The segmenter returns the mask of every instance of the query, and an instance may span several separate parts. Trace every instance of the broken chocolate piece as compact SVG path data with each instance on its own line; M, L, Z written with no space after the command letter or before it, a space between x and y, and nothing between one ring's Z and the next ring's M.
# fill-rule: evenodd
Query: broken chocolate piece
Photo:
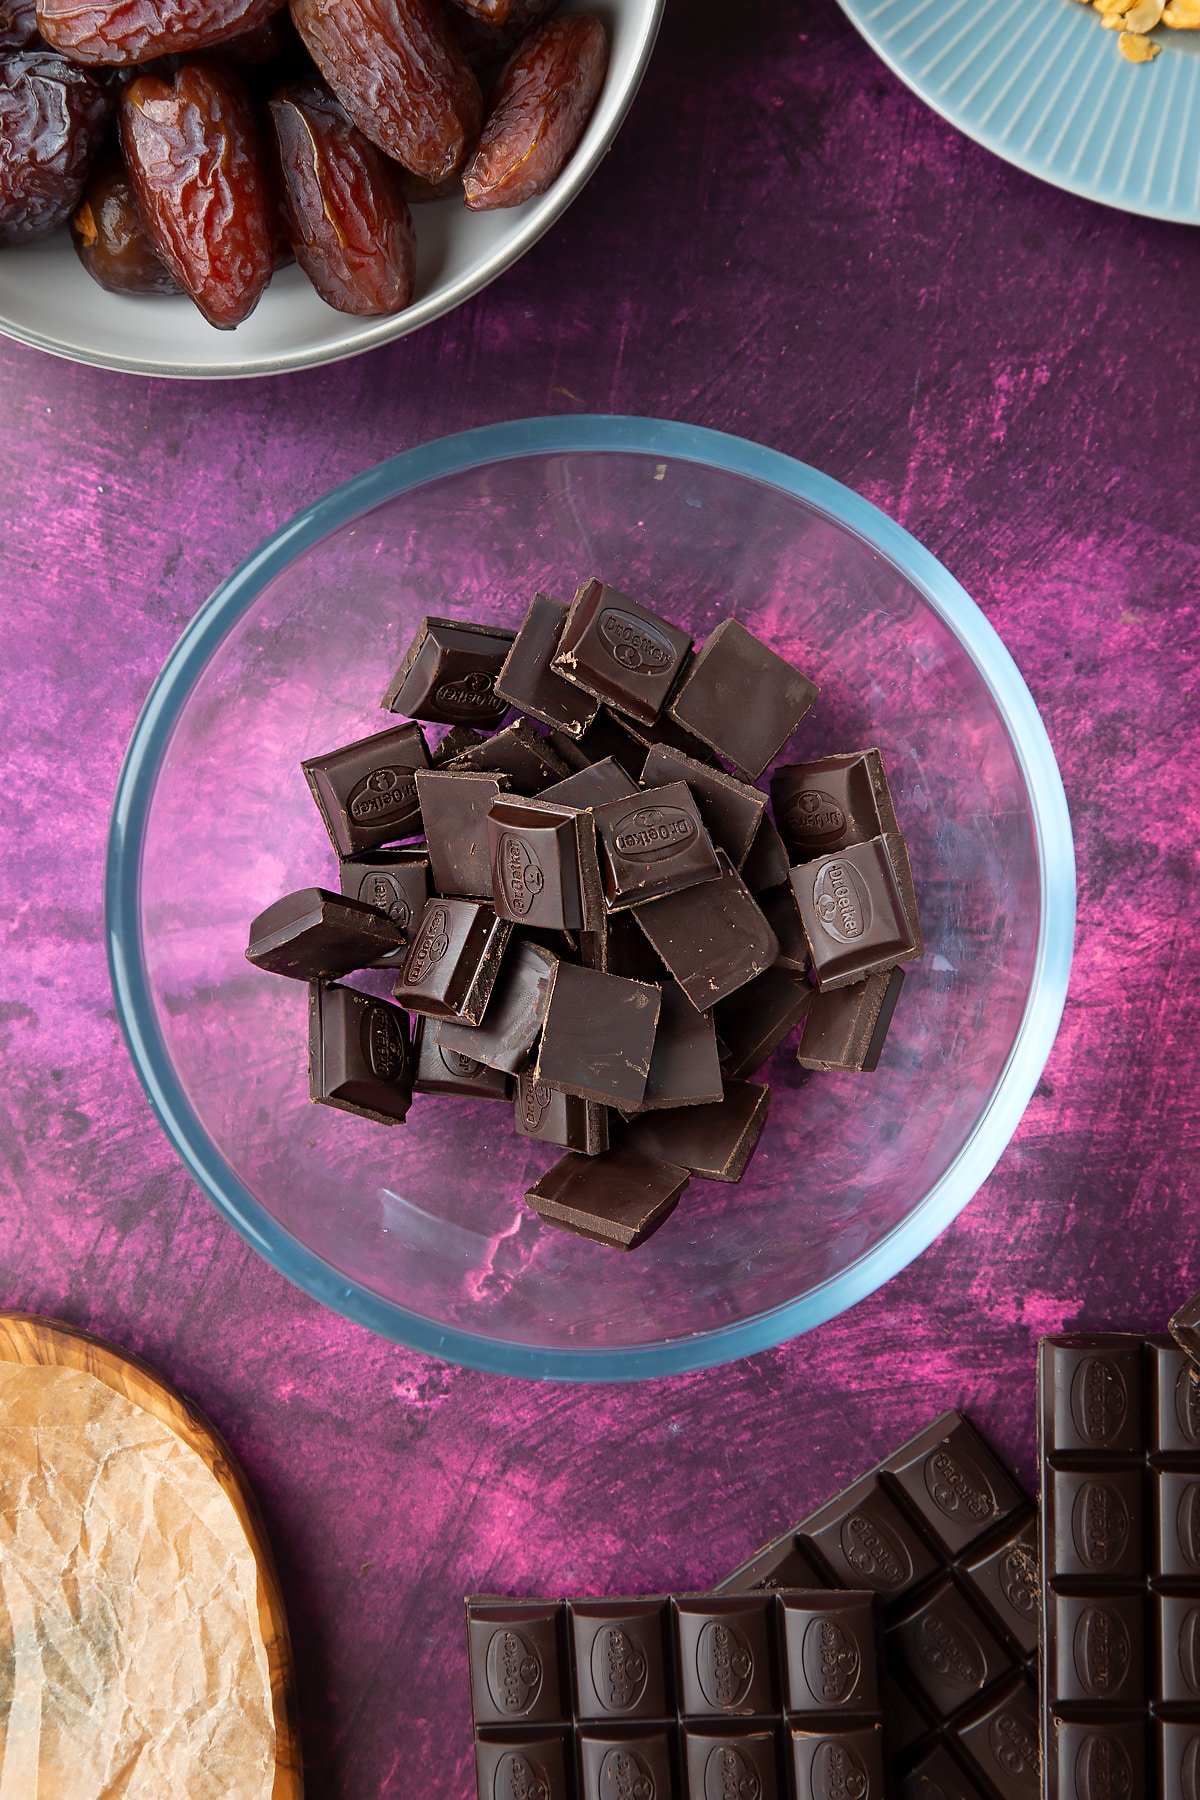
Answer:
M632 1116L659 1109L712 1104L722 1099L723 1083L714 1025L708 1016L696 1010L677 983L668 980L663 984L660 1014L645 1095Z
M712 1013L721 1049L721 1062L726 1075L745 1079L758 1071L806 1015L814 997L814 991L803 976L777 963L718 1004Z
M492 1068L463 1053L439 1046L434 1022L421 1019L416 1022L416 1034L413 1053L415 1070L414 1091L484 1100L505 1101L509 1099L512 1083L508 1073Z
M1194 1363L1200 1364L1200 1292L1175 1311L1169 1321L1169 1330L1176 1343ZM1200 1386L1197 1390L1197 1401L1200 1402Z
M421 834L421 816L414 771L428 766L428 750L419 726L409 723L381 732L303 762L301 767L335 849L341 857L372 850L384 844Z
M305 981L335 978L370 966L382 957L404 948L402 934L376 910L357 901L319 888L306 888L281 898L255 917L250 927L246 958L259 969Z
M865 982L813 994L796 1060L804 1068L826 1071L870 1072L876 1069L904 978L904 970L898 967L872 975Z
M802 975L806 975L811 961L791 888L789 884L756 896L758 903L779 942L779 951L775 966Z
M573 770L580 770L610 757L633 778L644 762L647 746L633 735L628 721L620 719L602 705L595 718L576 742L563 732L551 730L549 739Z
M489 889L499 915L523 926L575 932L599 918L602 912L594 825L590 813L533 799L502 799L492 805L486 828L489 868Z
M650 748L641 776L643 787L650 788L677 781L686 782L696 802L701 818L715 845L724 850L735 868L742 868L764 815L767 797L758 789L669 746L657 745Z
M557 1145L588 1156L598 1155L609 1148L609 1112L606 1107L551 1088L527 1069L517 1077L514 1099L514 1122L519 1134Z
M552 665L568 615L568 607L540 593L533 600L497 678L497 693L525 714L575 739L579 738L598 712L599 701L554 671Z
M557 960L551 951L530 942L516 942L509 948L484 1019L480 1026L468 1026L457 1020L443 1020L437 1030L437 1043L444 1049L456 1051L489 1066L515 1075L524 1067L543 1026L551 974Z
M473 1025L481 1022L494 989L512 927L508 921L499 919L491 907L469 899L435 898L428 901L392 993L410 1011L441 1018L455 1016Z
M682 782L675 783L608 802L593 809L601 866L605 904L610 911L618 911L716 879L721 874L717 856L689 788Z
M769 1108L771 1091L766 1085L736 1080L726 1081L723 1098L717 1105L689 1106L639 1116L622 1131L623 1143L649 1156L677 1165L702 1178L730 1183L739 1182L759 1142Z
M720 879L636 907L634 916L660 958L698 1010L706 1011L771 966L779 951L778 941L738 873L719 851Z
M486 741L483 733L466 726L451 727L430 754L430 766L437 767L451 761L468 749Z
M402 937L402 947L380 960L380 966L394 965L407 949L414 924L420 917L429 894L429 858L422 846L395 850L384 850L340 860L341 892L384 914Z
M380 705L386 710L433 722L489 727L498 724L509 710L508 702L496 693L495 681L514 639L511 631L428 616L421 623Z
M497 773L508 777L508 788L514 793L528 796L538 794L553 784L561 782L570 772L568 766L551 743L539 734L527 720L519 719L512 725L460 753L448 766L454 770Z
M581 809L590 809L638 792L638 784L615 759L608 757L576 771L545 790L540 797L548 804L559 804Z
M727 619L716 627L701 650L693 658L669 706L669 717L727 760L747 778L756 779L792 735L818 695L818 687L734 619Z
M546 1222L565 1227L584 1237L625 1250L633 1249L661 1225L674 1208L689 1179L687 1172L622 1145L618 1146L593 1158L570 1152L551 1167L526 1193L526 1201Z
M691 637L595 578L583 584L575 595L552 666L557 673L634 719L650 725L656 720L679 675L691 645Z
M741 871L742 877L752 894L761 895L788 882L791 866L786 848L769 814L765 812Z
M507 776L444 767L420 772L417 781L433 882L438 893L451 896L492 897L491 871L488 853L488 814L494 802L508 788Z
M549 1085L601 1104L636 1106L644 1099L661 1003L661 992L654 986L559 961L553 972L543 1031L535 1063L535 1075Z
M913 959L919 952L909 928L886 840L878 837L792 869L791 883L819 989L851 985L882 969Z
M388 1002L338 984L315 982L310 985L309 1012L309 1088L311 1100L385 1124L402 1123L411 1105L413 1076L407 1014Z

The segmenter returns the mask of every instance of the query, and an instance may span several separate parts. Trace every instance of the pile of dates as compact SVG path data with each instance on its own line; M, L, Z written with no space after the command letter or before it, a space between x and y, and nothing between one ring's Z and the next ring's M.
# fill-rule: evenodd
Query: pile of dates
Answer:
M324 301L340 311L363 316L395 314L413 298L415 241L410 202L458 198L477 211L515 205L546 190L572 155L600 92L609 56L605 27L589 13L552 16L559 0L289 0L148 0L0 0L0 246L18 244L67 224L88 274L110 292L143 295L187 293L212 326L231 330L252 312L276 267L295 258Z

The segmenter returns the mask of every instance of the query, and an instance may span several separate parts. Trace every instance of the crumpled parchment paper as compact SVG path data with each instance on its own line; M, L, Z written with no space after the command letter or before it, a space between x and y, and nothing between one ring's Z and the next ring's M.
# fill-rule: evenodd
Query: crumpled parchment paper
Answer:
M275 1732L267 1659L256 1606L256 1565L232 1505L202 1459L159 1420L88 1373L73 1368L0 1364L0 1800L269 1800L275 1770Z

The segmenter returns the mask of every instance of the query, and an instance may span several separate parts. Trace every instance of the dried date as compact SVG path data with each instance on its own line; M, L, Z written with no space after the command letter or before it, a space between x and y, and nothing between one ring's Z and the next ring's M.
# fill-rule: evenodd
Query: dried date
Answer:
M488 75L507 61L522 40L556 10L561 0L515 0L503 22L475 10L467 0L445 0L444 14L450 34L478 75Z
M515 205L545 191L555 180L578 143L601 90L608 60L607 34L601 21L592 15L574 14L547 21L517 50L501 74L492 97L491 110L478 145L463 171L467 207L474 211Z
M424 180L437 184L459 167L478 134L482 113L482 100L477 79L459 49L453 43L433 0L291 0L292 18L324 78L355 124L372 143Z
M270 104L283 180L283 201L295 257L324 301L339 311L360 316L390 315L406 307L412 296L415 271L415 243L411 215L399 186L399 170L356 128L336 101L314 85L283 90Z
M51 231L66 220L79 201L85 179L113 105L111 93L89 73L51 51L39 48L16 52L0 60L0 244L11 244Z
M21 49L32 43L37 33L35 10L35 0L0 0L0 50Z
M93 171L82 200L69 221L76 252L87 273L106 291L129 295L178 295L180 287L158 255L140 213L129 178L119 158L113 157Z
M54 47L82 64L128 67L161 57L207 49L257 28L278 9L284 0L36 0L37 24L44 38Z
M230 330L251 314L270 278L274 259L275 207L263 160L253 108L244 86L229 69L198 61L183 66L172 80L143 75L123 91L120 110L121 143L136 201L158 255L212 325Z

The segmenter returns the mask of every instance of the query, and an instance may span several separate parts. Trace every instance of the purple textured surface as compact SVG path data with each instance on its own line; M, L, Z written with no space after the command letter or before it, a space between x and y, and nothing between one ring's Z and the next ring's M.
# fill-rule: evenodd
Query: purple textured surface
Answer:
M1065 1325L1153 1330L1200 1278L1193 1198L1197 1134L1194 730L1197 711L1194 311L1200 236L1106 212L1040 186L952 134L881 68L827 0L807 8L697 0L671 8L647 83L611 158L559 228L492 289L444 323L366 361L262 385L186 389L82 371L7 345L0 350L0 678L4 718L0 1034L0 1303L67 1317L142 1353L195 1398L229 1436L263 1500L294 1629L311 1794L351 1799L467 1794L469 1733L459 1600L468 1589L665 1590L704 1584L940 1409L962 1403L1032 1477L1034 1338ZM236 559L329 483L429 437L491 419L570 409L659 413L745 433L824 467L898 517L962 578L1009 644L1045 714L1074 809L1081 874L1079 950L1064 1027L1037 1096L998 1172L938 1245L875 1297L802 1341L737 1366L632 1390L534 1388L449 1369L400 1351L323 1312L280 1280L221 1222L175 1163L134 1080L113 1017L101 942L102 847L117 766L139 704L184 621Z

